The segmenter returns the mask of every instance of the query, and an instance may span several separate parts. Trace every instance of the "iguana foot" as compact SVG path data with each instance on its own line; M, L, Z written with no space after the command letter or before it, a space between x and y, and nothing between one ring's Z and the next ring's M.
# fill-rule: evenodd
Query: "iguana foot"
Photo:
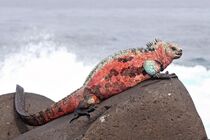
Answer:
M164 73L157 73L157 74L153 76L153 78L158 79L166 79L177 78L177 75L175 73L169 74L169 72L167 71Z
M106 105L103 107L107 110L112 107L107 105Z
M86 109L80 108L79 108L74 111L74 117L68 122L70 123L75 120L79 118L81 116L87 116L88 119L90 119L90 114L89 113L94 111L96 107L94 106L92 106Z

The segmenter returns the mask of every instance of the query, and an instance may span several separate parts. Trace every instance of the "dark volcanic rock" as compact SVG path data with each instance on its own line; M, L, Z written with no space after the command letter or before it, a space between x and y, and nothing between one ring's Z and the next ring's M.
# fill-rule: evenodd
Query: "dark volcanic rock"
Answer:
M146 81L120 94L108 99L101 103L95 111L91 113L91 120L89 120L85 117L81 117L70 124L69 123L70 118L74 116L72 114L62 117L44 125L27 132L15 139L16 140L44 140L48 139L53 140L104 140L108 139L111 140L150 140L206 140L207 138L203 125L190 96L185 88L178 79L172 79L170 80L152 80ZM107 108L106 106L111 106L111 108Z
M23 133L30 130L34 128L25 124L21 121L19 117L14 110L14 93L10 93L10 94L1 95L0 98L0 114L1 112L0 119L0 140L9 140L18 136L22 133ZM29 112L36 112L47 107L48 106L54 102L51 100L39 95L33 94L28 94L30 93L26 94L26 107Z

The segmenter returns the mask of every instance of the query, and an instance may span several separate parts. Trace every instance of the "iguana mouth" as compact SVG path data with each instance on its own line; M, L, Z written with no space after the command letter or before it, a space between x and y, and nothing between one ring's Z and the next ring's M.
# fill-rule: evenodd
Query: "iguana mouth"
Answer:
M175 57L173 58L177 59L181 57L182 55L182 50L181 49L175 53Z

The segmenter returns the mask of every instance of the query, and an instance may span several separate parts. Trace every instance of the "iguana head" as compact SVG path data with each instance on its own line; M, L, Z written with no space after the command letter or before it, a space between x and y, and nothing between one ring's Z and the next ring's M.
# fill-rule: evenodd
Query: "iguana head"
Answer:
M147 44L148 49L151 50L156 50L160 49L164 51L164 55L173 59L177 59L181 57L182 53L182 49L178 47L178 45L176 44L163 41L155 39L154 42L150 43Z
M165 54L170 57L174 59L177 59L181 57L182 53L182 49L178 47L178 45L173 43L163 42L162 43L162 44L165 49Z
M182 53L182 49L177 46L179 45L176 45L176 44L163 41L155 39L153 42L147 44L147 50L151 51L155 51L155 53L158 57L158 60L157 61L161 63L163 67L164 70L174 59L177 59L181 57Z

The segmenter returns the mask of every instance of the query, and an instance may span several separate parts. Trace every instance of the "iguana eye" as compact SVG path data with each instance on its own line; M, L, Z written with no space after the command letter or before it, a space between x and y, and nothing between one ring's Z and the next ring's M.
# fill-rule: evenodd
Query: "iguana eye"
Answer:
M174 52L176 49L176 47L171 47L171 48Z

